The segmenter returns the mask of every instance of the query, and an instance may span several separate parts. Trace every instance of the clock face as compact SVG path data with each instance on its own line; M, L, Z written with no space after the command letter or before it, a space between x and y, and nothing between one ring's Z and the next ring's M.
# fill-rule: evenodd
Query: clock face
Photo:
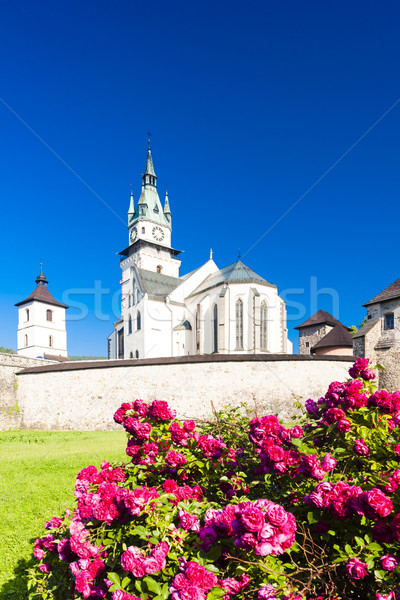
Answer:
M159 226L155 226L152 230L152 234L155 240L160 242L161 241L164 239L164 231Z
M133 242L134 242L137 236L137 228L135 227L131 230L130 235L130 241Z

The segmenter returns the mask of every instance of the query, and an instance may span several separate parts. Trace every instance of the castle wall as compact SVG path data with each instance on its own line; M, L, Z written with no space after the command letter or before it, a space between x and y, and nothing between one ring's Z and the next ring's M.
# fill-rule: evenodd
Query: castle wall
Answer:
M108 361L99 361L84 363L60 363L44 367L29 368L18 374L18 402L23 415L22 426L27 428L50 429L107 430L117 427L113 421L113 414L122 402L140 398L146 401L157 399L168 401L177 412L178 418L206 418L212 416L212 407L218 409L227 404L237 405L244 401L253 407L256 401L258 414L277 413L283 420L290 420L294 413L293 402L298 399L303 402L310 397L317 398L324 394L330 381L344 381L348 376L348 370L353 361L353 357L320 357L293 355L211 355L156 359Z
M18 402L18 380L16 372L29 367L49 365L49 361L42 359L24 357L16 354L0 353L0 430L16 429L20 427L22 415Z

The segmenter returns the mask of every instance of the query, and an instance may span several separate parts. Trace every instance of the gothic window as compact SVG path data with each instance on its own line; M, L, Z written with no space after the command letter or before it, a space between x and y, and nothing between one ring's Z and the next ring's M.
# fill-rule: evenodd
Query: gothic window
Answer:
M393 330L394 328L394 313L386 313L384 316L384 329L387 330Z
M158 265L156 269L157 273L161 274L162 272L162 266L160 265Z
M137 358L139 358L139 353L137 349L135 353L135 358L139 359Z
M131 334L132 332L132 319L131 315L129 315L128 320L128 334Z
M218 309L217 304L214 304L213 313L213 352L218 352Z
M28 337L26 334L24 337L24 346L27 347L28 345Z
M243 303L241 299L238 299L236 303L236 349L241 350L243 349Z
M141 330L141 315L140 311L137 311L136 324L137 331Z
M107 346L108 354L108 359L111 359L111 339L108 339L108 348Z
M49 347L52 348L53 346L53 336L50 335L49 338Z
M48 309L47 311L46 309L46 320L49 322L53 321L52 320L52 311Z
M25 314L26 312L26 321L29 321L29 309L26 309Z
M145 235L145 227L142 227L141 231L143 235L144 233Z
M124 330L122 327L118 332L118 357L119 359L123 359L124 357Z
M199 303L196 308L195 322L196 330L196 353L200 355L200 338L201 334L200 327L201 326L200 319L200 315L201 307Z
M133 358L133 352L130 352L130 358Z
M268 315L267 308L267 304L265 300L261 303L260 318L260 348L263 350L267 350L267 319Z

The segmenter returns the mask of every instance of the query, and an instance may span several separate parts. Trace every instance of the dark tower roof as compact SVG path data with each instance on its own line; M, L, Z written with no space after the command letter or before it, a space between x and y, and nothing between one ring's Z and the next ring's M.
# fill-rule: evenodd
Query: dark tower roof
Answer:
M312 350L317 348L330 347L353 347L353 338L351 334L345 326L341 325L336 325L333 329L313 346Z
M327 324L332 326L339 325L344 325L329 313L323 310L319 310L308 319L300 325L295 327L294 329L300 329L311 326L318 325Z
M400 279L398 279L386 288L371 300L362 306L366 307L370 305L388 300L394 299L400 297Z
M47 287L48 283L47 278L44 276L41 262L41 268L40 273L35 280L36 286L34 290L26 299L15 304L16 307L22 306L33 301L37 301L67 309L68 306L57 301L50 293Z

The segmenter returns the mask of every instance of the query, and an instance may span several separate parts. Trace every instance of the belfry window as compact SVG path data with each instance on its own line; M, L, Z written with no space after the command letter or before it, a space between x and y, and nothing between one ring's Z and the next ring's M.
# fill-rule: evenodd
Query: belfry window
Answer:
M268 314L266 301L264 300L261 305L260 316L260 348L263 350L267 350L267 320Z
M28 345L28 337L26 334L24 337L24 346L27 347Z
M386 313L384 316L384 329L387 330L393 330L394 328L394 313Z
M29 321L29 309L26 309L25 313L26 319L26 321Z
M47 309L49 310L46 310L46 319L48 322L52 322L52 314L53 314L51 310Z
M236 349L241 350L243 349L243 303L241 299L238 299L236 303Z

